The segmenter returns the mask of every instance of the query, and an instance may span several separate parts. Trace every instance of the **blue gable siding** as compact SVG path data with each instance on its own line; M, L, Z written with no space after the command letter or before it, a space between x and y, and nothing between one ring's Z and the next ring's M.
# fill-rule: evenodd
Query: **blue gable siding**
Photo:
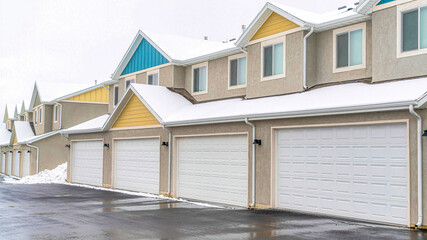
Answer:
M120 75L123 75L135 72L170 62L158 51L144 38L141 42L128 63L123 71Z
M377 5L379 5L387 3L394 1L396 0L382 0L380 1L379 1Z

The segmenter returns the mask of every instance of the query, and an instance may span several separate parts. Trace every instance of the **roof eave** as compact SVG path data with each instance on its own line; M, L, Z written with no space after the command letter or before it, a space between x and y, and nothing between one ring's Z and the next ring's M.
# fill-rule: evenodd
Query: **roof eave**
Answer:
M225 49L223 50L208 54L185 60L180 60L174 59L173 58L172 63L179 66L186 66L196 64L202 62L208 61L210 60L219 58L243 52L241 48L237 47L233 47L231 48Z

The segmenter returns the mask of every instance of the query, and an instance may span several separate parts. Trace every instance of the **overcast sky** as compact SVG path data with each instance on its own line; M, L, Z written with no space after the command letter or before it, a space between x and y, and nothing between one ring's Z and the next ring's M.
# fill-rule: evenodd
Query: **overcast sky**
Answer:
M139 29L159 33L167 33L198 38L202 39L206 35L211 40L220 41L238 37L241 32L241 25L250 23L266 2L261 0L143 0L43 0L0 0L0 113L2 118L5 104L18 104L19 109L23 98L28 106L34 81L46 82L93 83L95 79L99 81L104 81L109 79ZM275 2L319 13L334 10L338 7L358 1L356 0L275 0Z

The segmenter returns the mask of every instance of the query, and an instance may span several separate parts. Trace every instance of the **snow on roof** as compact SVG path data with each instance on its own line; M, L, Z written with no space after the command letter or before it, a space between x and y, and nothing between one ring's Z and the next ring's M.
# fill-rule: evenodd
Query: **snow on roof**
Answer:
M198 39L180 36L168 34L161 34L149 32L144 31L143 33L165 52L168 56L174 60L186 60L213 53L232 48L236 48L234 44L230 42L225 43L208 40Z
M15 135L16 133L17 142L24 142L29 139L33 138L35 135L31 126L29 122L25 121L17 121L14 123Z
M34 136L26 139L22 142L18 141L19 144L23 144L27 143L30 144L37 141L44 139L57 134L60 133L60 130L54 130L56 131L51 131L43 134L37 135Z
M103 127L109 116L109 114L106 114L90 120L74 126L70 128L63 130L61 131L66 134L75 133L85 132L84 133L90 132L94 132L101 131Z
M320 24L325 23L339 19L351 16L358 15L362 16L363 15L359 14L351 9L349 11L349 8L355 8L355 6L349 6L345 8L340 10L336 10L324 13L316 13L307 11L300 9L294 8L289 6L274 2L270 2L270 3L288 13L298 18L304 22L314 24Z
M4 124L0 124L0 146L6 146L10 144L11 132L6 129Z
M151 109L163 120L169 116L186 107L192 106L192 103L185 98L181 95L177 93L171 91L165 87L157 86L153 85L139 84L131 84L132 88L139 97L143 99Z
M89 84L70 83L56 82L37 82L37 87L40 97L41 102L43 103L47 103L66 95L86 88L91 87L91 85Z

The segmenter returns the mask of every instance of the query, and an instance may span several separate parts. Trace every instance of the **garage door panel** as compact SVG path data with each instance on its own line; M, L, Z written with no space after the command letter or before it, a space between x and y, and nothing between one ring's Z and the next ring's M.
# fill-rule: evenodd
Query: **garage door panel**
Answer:
M407 156L407 137L406 125L397 125L388 125L346 126L340 127L289 129L277 131L276 176L277 207L317 212L357 218L403 224L407 223ZM318 207L315 206L314 202L318 202Z
M72 182L91 185L98 186L102 186L103 166L103 141L80 141L73 143L73 151L72 174Z
M160 149L159 138L148 138L146 139L138 139L116 140L115 143L115 188L127 190L145 192L157 194L159 193Z

